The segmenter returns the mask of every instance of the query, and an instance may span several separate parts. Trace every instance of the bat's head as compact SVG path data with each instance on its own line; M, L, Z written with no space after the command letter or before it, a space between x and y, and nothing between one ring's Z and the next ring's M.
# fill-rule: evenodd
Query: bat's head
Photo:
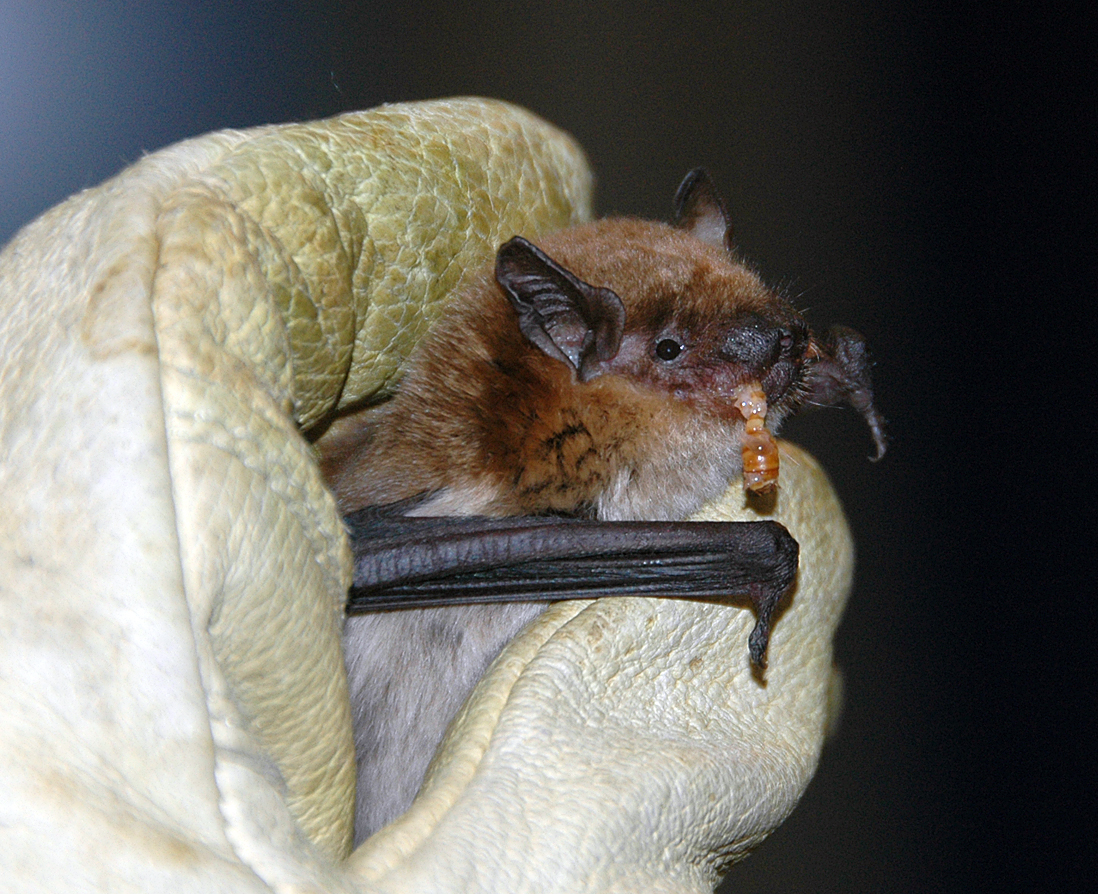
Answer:
M862 338L851 329L833 329L824 340L815 338L800 313L782 295L768 288L755 273L736 259L732 245L732 228L724 206L704 170L690 172L676 193L673 225L626 219L610 219L548 237L539 248L517 237L504 245L497 255L496 278L517 314L519 327L529 343L571 368L578 383L591 383L608 376L622 377L645 392L663 394L671 404L688 405L706 417L728 425L742 425L747 415L739 398L748 388L766 395L761 413L772 428L801 406L849 402L867 418L880 456L884 449L883 425L873 405L868 359Z
M733 256L728 215L705 173L691 172L677 192L673 224L618 218L572 228L539 240L538 246L516 237L499 248L493 278L477 279L448 309L415 352L395 397L346 437L348 459L337 459L337 438L326 448L339 472L344 506L386 502L424 493L436 494L430 510L492 515L566 514L611 519L682 519L719 494L740 474L751 491L765 491L777 482L777 449L769 431L802 405L850 402L864 414L882 451L882 426L873 405L868 362L861 337L849 330L835 330L825 339L816 339L794 307Z

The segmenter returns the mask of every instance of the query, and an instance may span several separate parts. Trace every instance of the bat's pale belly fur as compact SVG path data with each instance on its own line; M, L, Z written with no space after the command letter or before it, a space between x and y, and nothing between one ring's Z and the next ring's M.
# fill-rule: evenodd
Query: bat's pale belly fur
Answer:
M344 642L355 735L358 787L356 798L356 844L405 811L417 793L428 766L450 722L498 653L530 620L546 609L546 604L516 603L501 605L477 605L387 612L349 617L345 623ZM445 488L408 515L467 515L483 513L492 496L491 488L474 486Z
M525 624L546 608L545 604L520 603L505 605L479 605L378 613L347 618L344 636L354 727L359 786L356 805L356 844L407 809L418 790L433 754L449 723L494 658ZM369 788L360 783L369 779Z

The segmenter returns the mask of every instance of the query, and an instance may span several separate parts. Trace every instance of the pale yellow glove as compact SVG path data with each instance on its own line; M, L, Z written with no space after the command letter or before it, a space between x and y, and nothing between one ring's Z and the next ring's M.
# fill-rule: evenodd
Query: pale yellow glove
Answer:
M801 454L787 454L777 515L802 544L801 584L774 631L765 688L748 671L745 640L754 618L747 608L648 601L561 604L548 612L501 656L452 731L416 806L347 861L354 781L348 706L338 640L350 562L339 519L302 436L330 411L386 388L443 298L514 232L532 237L588 217L590 177L576 144L533 116L498 102L454 100L383 108L312 124L213 134L171 147L52 210L16 236L0 255L0 855L7 890L85 890L705 890L720 864L759 841L790 810L813 771L822 737L833 631L848 584L851 546L840 511L821 473Z

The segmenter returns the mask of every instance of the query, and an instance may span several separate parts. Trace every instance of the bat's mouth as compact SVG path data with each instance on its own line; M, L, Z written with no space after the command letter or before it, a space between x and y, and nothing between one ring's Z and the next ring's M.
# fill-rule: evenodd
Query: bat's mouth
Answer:
M803 378L803 363L795 363L792 359L782 359L770 367L758 382L766 395L769 406L774 410L788 411L795 407Z
M759 384L770 407L786 409L783 405L791 395L795 395L805 361L812 343L807 327L799 320L776 322L753 312L738 315L733 326L727 330L718 353L721 359L735 364L743 373L745 380Z

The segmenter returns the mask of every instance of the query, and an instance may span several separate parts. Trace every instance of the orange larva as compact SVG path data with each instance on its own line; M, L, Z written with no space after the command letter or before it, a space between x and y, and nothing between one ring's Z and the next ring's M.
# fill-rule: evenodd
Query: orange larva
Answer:
M752 381L738 389L733 402L745 420L745 430L742 449L744 489L750 493L765 494L774 490L777 485L779 469L779 456L776 442L765 424L767 406L765 394L760 384Z

